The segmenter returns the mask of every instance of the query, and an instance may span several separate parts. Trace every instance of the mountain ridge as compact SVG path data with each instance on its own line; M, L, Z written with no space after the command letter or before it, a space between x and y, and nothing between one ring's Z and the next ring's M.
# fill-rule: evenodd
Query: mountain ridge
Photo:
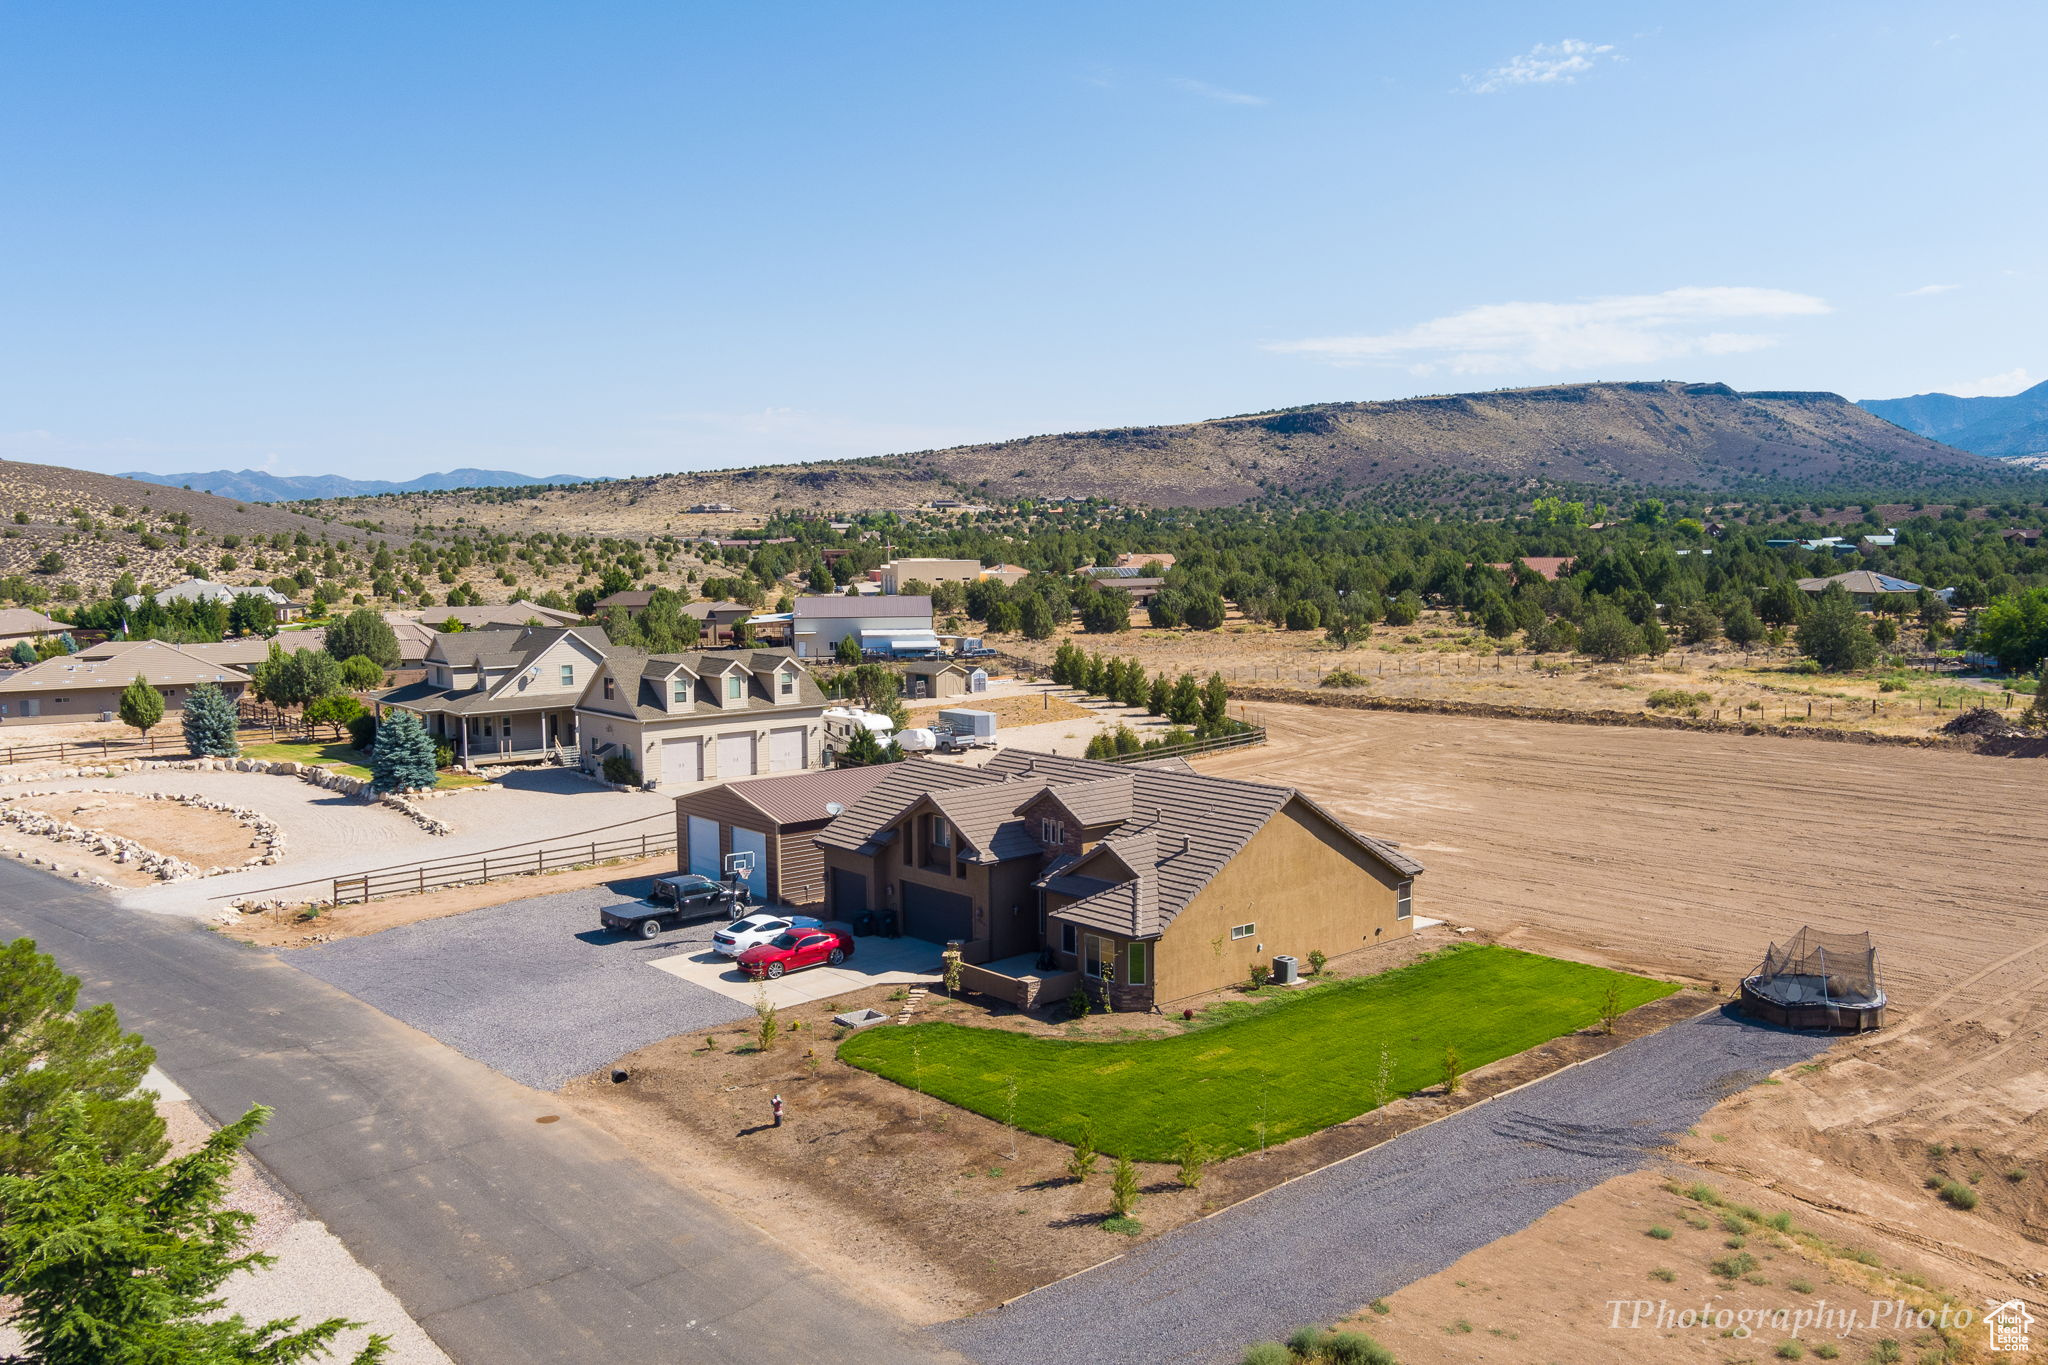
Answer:
M2013 395L1962 397L1941 392L1924 393L1903 398L1858 400L1860 406L1907 430L1977 454L2004 459L2048 455L2048 380Z
M360 480L338 475L277 476L261 470L221 470L163 475L136 471L116 476L169 487L188 488L245 501L271 503L411 492L441 492L472 488L493 488L592 483L603 480L574 475L530 476L510 471L460 468L423 475L408 481Z

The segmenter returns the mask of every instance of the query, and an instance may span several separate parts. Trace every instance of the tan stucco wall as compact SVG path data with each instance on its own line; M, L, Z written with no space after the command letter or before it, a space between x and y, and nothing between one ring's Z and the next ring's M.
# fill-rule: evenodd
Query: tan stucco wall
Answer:
M1334 956L1412 933L1412 920L1396 919L1400 877L1298 801L1290 801L1176 918L1154 948L1155 997L1161 1004L1246 980L1251 964L1285 953L1305 960L1312 949ZM1253 936L1233 941L1228 936L1232 926L1255 923Z

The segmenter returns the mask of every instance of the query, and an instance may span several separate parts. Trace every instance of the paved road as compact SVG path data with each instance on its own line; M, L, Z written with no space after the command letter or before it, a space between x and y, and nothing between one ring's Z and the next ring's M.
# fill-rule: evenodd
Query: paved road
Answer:
M665 1180L605 1134L570 1119L539 1126L551 1103L316 979L182 920L139 913L20 865L0 864L0 936L29 935L83 981L87 1000L107 999L158 1048L164 1068L212 1115L233 1116L259 1101L279 1110L253 1150L372 1269L453 1358L468 1365L550 1361L756 1365L760 1362L933 1362L952 1359L839 1288L762 1233Z
M600 907L629 902L631 897L599 885L442 917L288 954L285 960L524 1084L552 1090L633 1050L669 1036L753 1018L751 1005L652 967L652 959L705 950L721 920L669 929L650 942L598 930Z
M1502 1100L1481 1105L1225 1212L1101 1268L943 1330L944 1338L988 1365L1142 1365L1233 1360L1246 1343L1282 1337L1302 1324L1333 1319L1449 1265L1473 1249L1518 1230L1577 1193L1647 1162L1649 1149L1687 1126L1723 1095L1779 1067L1816 1055L1832 1040L1762 1029L1718 1014L1676 1025Z

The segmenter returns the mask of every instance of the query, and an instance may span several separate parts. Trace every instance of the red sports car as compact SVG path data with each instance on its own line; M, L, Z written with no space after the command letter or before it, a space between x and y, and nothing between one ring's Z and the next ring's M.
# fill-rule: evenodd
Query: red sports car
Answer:
M823 964L837 966L854 952L854 939L849 931L829 926L797 928L781 934L771 941L748 949L736 958L736 965L749 977L775 979L791 971Z

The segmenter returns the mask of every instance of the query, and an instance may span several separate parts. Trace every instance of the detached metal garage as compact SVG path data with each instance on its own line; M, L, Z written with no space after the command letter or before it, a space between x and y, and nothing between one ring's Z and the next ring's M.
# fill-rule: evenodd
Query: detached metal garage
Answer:
M752 851L754 867L746 882L757 902L807 907L825 903L823 858L811 837L845 807L860 799L887 775L891 765L795 773L722 784L676 797L679 870L723 878L728 854Z

